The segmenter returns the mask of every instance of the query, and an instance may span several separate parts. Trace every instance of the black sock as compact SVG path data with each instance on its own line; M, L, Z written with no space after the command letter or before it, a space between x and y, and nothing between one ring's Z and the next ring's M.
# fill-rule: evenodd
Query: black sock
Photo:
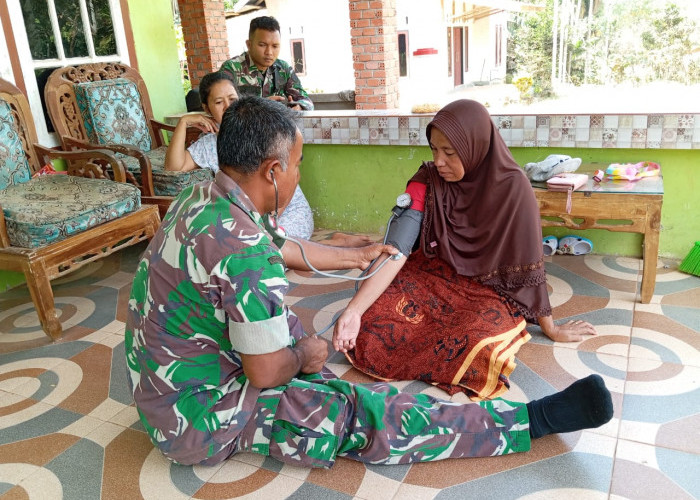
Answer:
M554 433L571 432L583 429L598 427L608 422L613 417L613 407L610 394L601 377L594 374L575 382L564 390L541 399L532 401L526 404L530 420L530 435L533 439Z

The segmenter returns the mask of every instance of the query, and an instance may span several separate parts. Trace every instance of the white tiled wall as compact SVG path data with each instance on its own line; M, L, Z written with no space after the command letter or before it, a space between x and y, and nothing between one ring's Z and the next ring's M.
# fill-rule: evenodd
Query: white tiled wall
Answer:
M492 119L508 146L517 147L631 148L650 149L700 149L700 114L673 114L597 115L493 115ZM427 145L425 130L433 115L392 114L388 111L315 111L304 113L302 120L305 143L313 144L365 144L388 145Z

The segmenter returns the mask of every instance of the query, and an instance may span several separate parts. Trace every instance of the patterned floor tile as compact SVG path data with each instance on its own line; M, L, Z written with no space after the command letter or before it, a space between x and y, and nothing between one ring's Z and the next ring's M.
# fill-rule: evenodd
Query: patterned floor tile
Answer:
M257 454L243 453L215 467L185 467L170 462L155 449L138 418L127 384L123 342L125 314L131 278L144 245L137 245L90 265L53 283L65 336L53 343L42 331L25 286L0 293L0 494L4 498L204 499L240 498L301 499L444 499L485 498L484 492L497 492L498 498L700 498L700 392L700 278L679 273L672 264L659 260L657 287L650 305L637 302L643 262L639 259L597 255L556 255L547 259L548 282L555 320L582 319L594 324L599 334L576 343L553 343L534 325L527 326L533 338L519 352L506 399L526 402L546 395L594 372L601 375L613 394L614 420L597 429L535 439L529 452L501 457L448 461L398 466L372 466L340 458L331 470L311 470L288 466ZM353 295L354 283L336 276L325 277L306 272L289 272L290 286L289 302L308 331L322 331L342 310ZM360 383L373 381L353 368L341 353L331 355L328 366L341 378ZM404 391L448 397L443 391L422 382L399 381L392 384ZM467 402L462 393L452 396L452 401ZM322 336L331 339L332 329Z
M700 498L700 477L697 473L700 468L700 456L662 448L620 439L618 443L617 454L614 465L614 472L610 489L611 494L619 498L652 499L664 498L678 500Z

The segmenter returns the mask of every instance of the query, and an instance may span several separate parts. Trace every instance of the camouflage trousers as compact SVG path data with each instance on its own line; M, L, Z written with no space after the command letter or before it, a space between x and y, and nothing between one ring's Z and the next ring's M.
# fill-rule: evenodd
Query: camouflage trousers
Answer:
M283 462L306 467L332 467L337 455L372 464L402 464L451 458L495 456L530 450L529 421L526 405L501 399L463 404L443 401L424 394L406 394L385 383L355 384L339 379L329 379L321 374L294 379L285 386L262 391L252 416L236 443L233 452L250 451L273 457Z

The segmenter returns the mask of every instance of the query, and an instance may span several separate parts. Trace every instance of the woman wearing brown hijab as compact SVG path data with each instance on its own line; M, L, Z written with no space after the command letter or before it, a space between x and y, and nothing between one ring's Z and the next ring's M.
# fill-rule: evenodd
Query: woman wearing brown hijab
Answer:
M379 273L365 282L337 321L333 338L334 349L345 352L356 367L376 378L405 380L417 379L438 385L452 394L461 390L474 399L495 398L507 390L516 352L531 337L525 329L526 321L537 321L546 335L556 342L577 341L596 333L593 325L582 321L569 321L561 325L554 324L547 291L539 211L530 183L511 155L485 108L475 101L461 100L444 106L425 129L434 160L423 163L406 187L412 201L411 208L423 214L419 241L410 257L388 262Z

